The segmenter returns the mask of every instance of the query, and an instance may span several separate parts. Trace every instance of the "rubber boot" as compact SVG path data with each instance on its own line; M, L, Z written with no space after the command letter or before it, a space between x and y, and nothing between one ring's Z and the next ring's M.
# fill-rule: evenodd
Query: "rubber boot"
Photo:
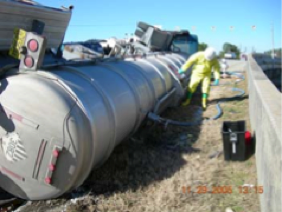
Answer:
M182 106L186 106L190 104L191 103L192 93L190 92L187 93L187 98L182 104Z
M207 101L208 95L205 93L203 93L202 98L202 106L204 110L206 109L207 105Z

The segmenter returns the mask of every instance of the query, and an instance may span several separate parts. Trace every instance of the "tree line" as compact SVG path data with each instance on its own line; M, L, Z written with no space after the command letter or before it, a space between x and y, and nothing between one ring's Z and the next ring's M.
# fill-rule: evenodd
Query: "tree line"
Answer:
M238 60L239 59L240 59L241 52L239 48L237 46L227 42L225 42L222 49L219 54L219 57L222 58L224 57L224 54L229 53L235 53ZM199 43L198 47L198 51L203 51L209 46L206 43L202 42L203 43Z

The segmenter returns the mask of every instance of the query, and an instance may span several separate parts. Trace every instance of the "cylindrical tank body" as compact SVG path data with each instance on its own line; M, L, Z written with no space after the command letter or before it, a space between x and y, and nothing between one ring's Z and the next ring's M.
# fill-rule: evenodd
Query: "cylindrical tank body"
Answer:
M172 90L176 90L174 99L180 99L183 94L183 90L174 72L185 62L187 56L176 54L163 54L144 57L104 62L98 62L94 65L55 66L44 71L22 73L9 76L1 80L0 100L1 104L0 121L1 152L0 157L0 186L9 192L21 198L35 200L54 198L82 184L92 169L103 163L122 140L136 131L149 112Z

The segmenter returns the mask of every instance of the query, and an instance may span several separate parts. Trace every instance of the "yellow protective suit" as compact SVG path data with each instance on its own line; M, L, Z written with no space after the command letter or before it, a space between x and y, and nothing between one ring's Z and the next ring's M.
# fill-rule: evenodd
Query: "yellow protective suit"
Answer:
M189 104L193 94L197 88L198 85L201 81L202 83L203 103L203 107L206 108L206 100L210 90L210 85L212 69L214 70L214 73L215 79L219 80L220 76L220 66L218 61L216 58L210 61L205 58L204 52L199 52L192 55L181 68L184 72L185 71L190 67L193 65L191 78L190 82L188 86L188 92L187 99L183 104L184 106Z
M194 93L199 83L202 81L202 93L204 93L209 94L211 77L212 67L214 71L215 80L220 78L220 66L218 60L216 59L209 61L205 59L204 52L199 52L192 55L181 68L184 72L185 71L190 67L193 65L191 78L190 82L188 86L188 91L192 93Z

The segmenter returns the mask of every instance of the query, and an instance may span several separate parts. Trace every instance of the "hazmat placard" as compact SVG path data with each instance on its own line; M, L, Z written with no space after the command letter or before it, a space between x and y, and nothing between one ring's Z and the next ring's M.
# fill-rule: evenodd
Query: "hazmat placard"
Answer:
M9 55L17 59L20 59L20 50L23 45L24 47L26 36L26 31L22 29L16 28L14 30L14 34L13 41L11 47L9 51Z

